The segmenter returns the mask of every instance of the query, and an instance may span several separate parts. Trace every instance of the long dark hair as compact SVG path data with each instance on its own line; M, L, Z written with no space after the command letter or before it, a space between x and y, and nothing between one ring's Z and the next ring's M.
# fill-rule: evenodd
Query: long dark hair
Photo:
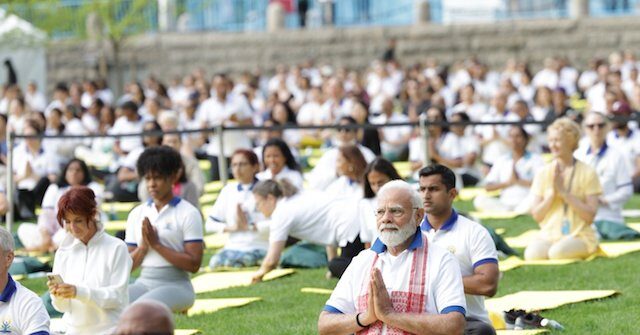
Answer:
M298 163L295 159L288 145L282 139L278 138L272 138L267 141L263 147L262 156L263 163L265 159L265 152L267 147L273 146L278 148L281 152L285 158L285 163L288 168L292 170L301 171L301 169Z
M66 179L66 173L70 166L74 163L78 163L84 175L83 179L81 183L85 186L92 182L90 171L87 165L84 161L80 159L74 158L67 163L64 168L58 180L57 185L61 187L71 186Z
M365 170L363 188L364 186L364 198L374 198L375 194L372 189L369 181L367 176L370 172L375 171L383 174L387 176L392 180L402 179L402 178L397 171L391 162L383 158L375 158L372 162L368 164Z

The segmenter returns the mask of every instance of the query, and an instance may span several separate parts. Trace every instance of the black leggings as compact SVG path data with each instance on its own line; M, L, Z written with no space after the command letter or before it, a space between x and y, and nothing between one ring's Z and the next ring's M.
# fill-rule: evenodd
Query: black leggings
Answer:
M16 212L16 219L21 219L26 220L35 218L35 208L41 205L45 193L50 184L50 180L45 176L40 179L32 190L18 189L17 191Z
M341 278L341 277L351 262L352 259L360 253L364 249L364 245L361 241L359 236L352 242L348 243L345 247L341 248L341 255L331 260L328 265L329 270L334 277Z

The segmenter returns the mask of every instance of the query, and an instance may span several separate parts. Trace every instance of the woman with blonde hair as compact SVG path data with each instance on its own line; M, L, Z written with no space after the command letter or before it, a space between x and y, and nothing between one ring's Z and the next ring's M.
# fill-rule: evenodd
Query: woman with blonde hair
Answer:
M573 153L578 146L580 135L580 126L568 118L560 118L553 122L546 131L553 160L538 171L533 180L531 191L533 196L531 213L535 221L539 223L541 230L540 235L525 249L525 259L545 259L586 258L595 252L598 246L597 234L591 226L598 208L598 198L603 192L595 170L588 165L574 158Z

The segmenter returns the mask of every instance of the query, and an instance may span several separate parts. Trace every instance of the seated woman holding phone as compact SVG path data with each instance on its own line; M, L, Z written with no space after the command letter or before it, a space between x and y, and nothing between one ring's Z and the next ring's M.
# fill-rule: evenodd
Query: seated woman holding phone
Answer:
M57 221L69 234L61 244L55 256L52 274L48 275L48 287L52 297L52 303L55 309L63 313L63 320L66 326L66 334L113 334L122 310L128 305L128 284L132 261L124 242L104 232L102 224L97 219L98 211L94 192L86 186L74 186L61 197L58 203Z

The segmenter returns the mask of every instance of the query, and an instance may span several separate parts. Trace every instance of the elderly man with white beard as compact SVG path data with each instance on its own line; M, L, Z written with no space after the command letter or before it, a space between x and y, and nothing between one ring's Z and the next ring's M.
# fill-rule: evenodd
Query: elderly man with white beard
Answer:
M465 300L459 266L454 257L447 251L430 243L419 227L423 215L422 200L417 192L405 181L395 180L383 185L378 194L378 203L375 212L380 236L369 249L362 251L351 263L341 278L319 317L318 326L319 334L462 334L465 326Z

